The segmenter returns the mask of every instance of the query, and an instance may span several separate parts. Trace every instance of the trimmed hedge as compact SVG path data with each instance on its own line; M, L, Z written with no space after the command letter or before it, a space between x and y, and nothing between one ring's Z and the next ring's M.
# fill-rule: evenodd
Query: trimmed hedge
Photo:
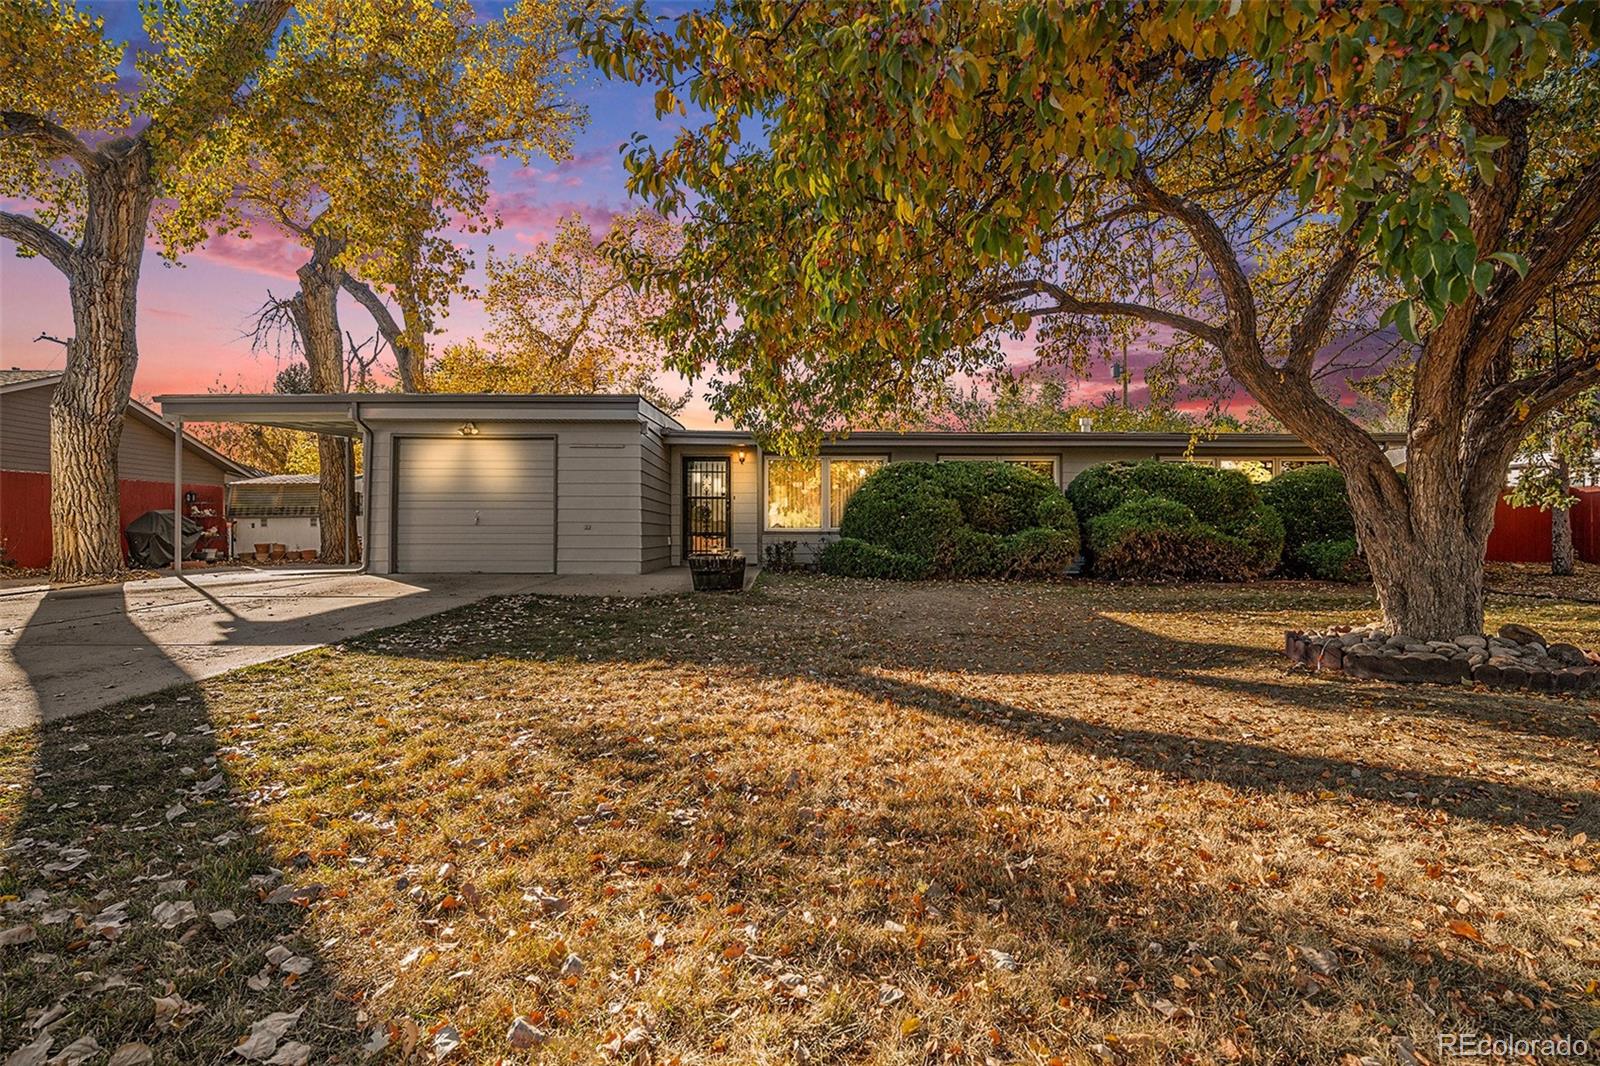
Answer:
M853 494L841 520L841 539L824 550L820 564L826 573L857 577L1037 578L1059 575L1075 560L1079 550L1079 531L1075 509L1051 480L1031 471L1001 462L889 463L871 475Z
M1264 575L1278 567L1284 543L1284 527L1276 512L1262 503L1255 487L1242 473L1183 463L1150 462L1112 463L1089 468L1073 481L1067 492L1087 533L1087 549L1094 573L1105 577L1139 579L1243 580Z
M912 556L853 538L843 538L824 546L820 558L820 567L826 573L847 577L914 580L927 576L927 563Z
M1269 481L1262 489L1263 500L1277 512L1285 528L1285 535L1282 569L1285 574L1341 581L1360 581L1370 577L1364 558L1360 554L1343 474L1333 466L1313 466L1287 472Z

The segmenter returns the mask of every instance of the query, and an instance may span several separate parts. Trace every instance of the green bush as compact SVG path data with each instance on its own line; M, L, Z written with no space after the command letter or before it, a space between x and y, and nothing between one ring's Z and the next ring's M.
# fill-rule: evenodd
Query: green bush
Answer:
M1183 463L1150 462L1110 463L1090 468L1073 481L1067 492L1087 533L1087 550L1095 574L1119 578L1182 578L1216 580L1239 580L1264 575L1277 567L1283 550L1284 527L1277 513L1262 503L1254 485L1242 473Z
M1055 493L1042 499L1036 507L1035 518L1037 526L1047 529L1071 533L1075 551L1077 547L1079 528L1075 508L1065 494Z
M1004 569L999 576L1011 579L1042 579L1062 576L1075 561L1079 552L1079 539L1076 527L1066 530L1041 526L1012 534L1004 540Z
M842 538L825 546L820 556L820 565L823 572L838 576L857 578L878 578L902 580L914 580L926 576L928 568L926 563L912 556L853 538Z
M1068 487L1066 494L1075 507L1080 525L1119 506L1131 495L1145 494L1181 502L1203 523L1222 526L1245 515L1262 500L1255 486L1243 473L1190 463L1147 460L1138 462L1116 462L1096 465L1079 474Z
M998 462L890 463L871 475L852 496L841 521L839 545L851 540L917 561L923 569L917 576L971 578L1027 576L1060 573L1077 555L1079 540L1076 512L1052 481L1024 468ZM831 569L825 552L822 567L830 573L846 573L846 567L865 567L876 572L854 576L887 576L877 572L889 565L881 560L861 563L858 548L837 551L836 569ZM1026 531L1053 535L1020 541L1012 539ZM1056 568L1054 561L1065 552L1069 561Z
M1285 530L1282 568L1285 573L1328 580L1363 581L1368 575L1366 564L1360 556L1343 474L1333 466L1313 466L1287 472L1273 479L1262 488L1262 498L1279 515Z
M1301 547L1297 564L1297 572L1320 580L1354 582L1370 580L1370 571L1354 537L1314 541Z

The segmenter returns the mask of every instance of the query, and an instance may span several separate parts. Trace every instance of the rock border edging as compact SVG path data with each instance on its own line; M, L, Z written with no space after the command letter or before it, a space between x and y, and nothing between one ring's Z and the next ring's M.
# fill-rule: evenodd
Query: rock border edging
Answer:
M1494 636L1462 635L1451 641L1420 641L1386 632L1377 626L1356 627L1336 626L1324 632L1286 631L1285 654L1315 672L1333 672L1356 678L1412 683L1459 684L1470 682L1501 690L1600 694L1600 654L1563 643L1547 643L1539 633L1522 625L1505 625Z

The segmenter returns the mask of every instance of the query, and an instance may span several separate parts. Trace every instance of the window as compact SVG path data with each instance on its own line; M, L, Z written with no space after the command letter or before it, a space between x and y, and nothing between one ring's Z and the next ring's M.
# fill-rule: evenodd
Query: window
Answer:
M1057 460L1052 456L980 455L940 455L939 462L962 461L969 462L996 461L1020 467L1036 473L1053 482L1057 482L1056 466Z
M1242 473L1253 482L1260 483L1270 480L1273 475L1273 460L1237 459L1221 459L1218 464L1221 469L1238 471Z
M831 459L826 461L828 471L830 528L840 527L846 505L855 492L868 477L884 465L884 459Z
M817 529L821 527L822 506L821 493L822 487L821 464L818 460L794 459L768 459L766 467L766 527L772 529Z
M835 457L818 459L794 459L770 458L766 461L765 488L766 528L771 530L819 531L837 529L849 499L866 479L887 461L881 457Z
M1282 459L1278 461L1278 468L1280 472L1286 472L1312 466L1325 466L1330 464L1326 459L1316 459L1296 458L1294 459Z

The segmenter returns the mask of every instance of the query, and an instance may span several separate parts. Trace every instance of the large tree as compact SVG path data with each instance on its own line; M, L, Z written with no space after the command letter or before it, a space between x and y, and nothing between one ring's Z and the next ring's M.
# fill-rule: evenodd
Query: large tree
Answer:
M467 290L463 279L471 260L453 238L453 230L489 230L487 161L495 156L564 158L582 111L567 95L573 74L562 6L552 0L524 0L488 18L461 0L300 0L296 23L286 32L269 69L222 149L197 160L187 175L211 197L196 196L167 223L176 240L197 244L210 232L275 228L306 248L295 293L264 305L260 326L287 330L310 370L313 392L337 393L349 388L339 310L340 292L348 292L369 310L393 353L401 389L419 388L427 333L454 294ZM321 437L321 555L328 562L348 557L354 526L347 523L351 444L344 438ZM400 324L372 284L392 292L403 311Z
M215 129L235 111L245 85L261 68L277 27L290 10L292 0L198 0L148 3L142 8L152 48L139 52L137 90L124 90L117 71L125 48L105 37L102 21L77 10L69 0L4 0L0 16L0 194L31 204L31 210L0 210L0 235L59 269L68 286L74 324L64 375L51 400L52 580L75 580L114 573L122 567L116 456L137 360L137 290L152 210L159 198L182 198L185 190L171 180L185 158L205 149Z
M1130 320L1159 331L1180 356L1211 356L1273 416L1341 466L1388 627L1419 637L1447 637L1482 629L1482 562L1496 498L1526 425L1600 380L1595 351L1578 350L1558 368L1516 367L1512 342L1600 221L1593 6L1534 2L1431 4L1172 2L1129 3L771 4L727 0L661 25L642 7L590 21L586 48L605 72L655 84L658 111L681 111L685 99L706 115L662 151L641 140L628 154L633 186L665 213L685 212L685 252L660 323L683 371L715 374L713 400L724 414L766 431L817 429L996 355L998 338L1036 323L1085 346L1103 343L1107 322ZM1317 387L1315 366L1362 319L1414 341L1416 387L1408 417L1408 477L1396 473L1378 443ZM1364 301L1392 290L1384 315Z
M662 365L662 351L648 324L666 303L656 291L635 286L629 276L656 273L677 254L677 228L659 215L640 210L617 216L601 237L577 214L561 218L555 234L526 254L488 260L484 306L491 324L483 340L450 345L430 366L430 388L443 392L597 393L621 392L641 394L669 413L682 409L688 395L672 396L656 380Z

